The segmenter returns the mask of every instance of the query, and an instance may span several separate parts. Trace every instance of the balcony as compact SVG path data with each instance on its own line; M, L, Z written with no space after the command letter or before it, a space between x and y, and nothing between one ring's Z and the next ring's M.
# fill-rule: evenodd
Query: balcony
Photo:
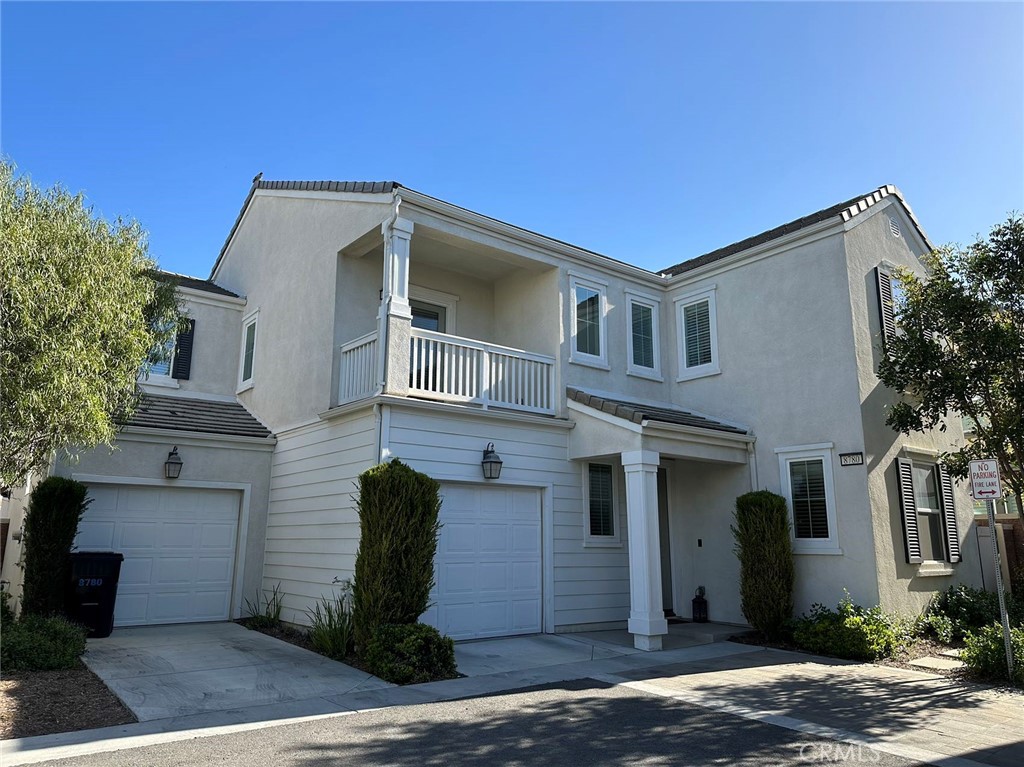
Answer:
M555 415L554 380L554 358L547 356L422 329L411 328L409 379L407 396L438 401L478 406L484 409L492 407L546 415ZM380 351L376 332L345 343L341 348L339 384L339 405L369 397L378 392Z

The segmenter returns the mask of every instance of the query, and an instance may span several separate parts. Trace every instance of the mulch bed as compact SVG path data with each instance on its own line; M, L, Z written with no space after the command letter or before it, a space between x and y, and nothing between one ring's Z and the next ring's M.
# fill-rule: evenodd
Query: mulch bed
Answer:
M93 672L80 663L78 667L71 670L31 672L27 671L5 672L0 683L0 739L21 738L137 722L135 717Z
M248 625L247 618L235 621L247 629L253 630L313 652L317 652L305 631L293 628L285 625L281 625L277 627L265 627Z

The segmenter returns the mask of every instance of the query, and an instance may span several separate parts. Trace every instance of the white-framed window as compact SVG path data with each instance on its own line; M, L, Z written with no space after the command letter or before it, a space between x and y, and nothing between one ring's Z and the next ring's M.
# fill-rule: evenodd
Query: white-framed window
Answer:
M837 537L835 496L833 474L833 445L829 443L778 448L775 451L779 459L781 486L790 511L795 554L841 554Z
M410 306L412 314L412 323L413 327L454 335L457 333L456 313L459 296L449 293L421 287L414 285L409 285Z
M607 369L607 285L599 280L570 274L571 330L571 362Z
M697 292L675 298L678 327L678 336L679 372L677 380L681 381L720 373L718 348L716 310L716 287L712 286Z
M618 491L617 467L611 464L597 463L587 463L583 465L584 527L584 546L619 545L621 539L619 526L617 497Z
M905 298L904 290L895 272L896 266L886 261L876 267L875 272L878 294L878 301L879 317L883 347L887 345L893 338L902 333L898 320L898 310Z
M946 567L945 563L955 564L961 560L961 553L952 477L946 467L937 461L937 456L911 448L903 447L903 456L896 459L896 477L903 528L906 563L924 565L924 570Z
M239 391L249 388L253 385L256 357L256 347L258 328L258 319L259 311L257 310L244 318L242 326L242 340L239 369Z
M660 335L659 330L660 302L652 297L626 290L629 326L627 335L628 357L627 374L661 381L660 358Z
M178 388L178 382L173 378L174 363L176 352L176 334L172 334L164 343L162 348L154 348L147 363L139 372L138 380L142 383L153 386L159 386L173 388Z

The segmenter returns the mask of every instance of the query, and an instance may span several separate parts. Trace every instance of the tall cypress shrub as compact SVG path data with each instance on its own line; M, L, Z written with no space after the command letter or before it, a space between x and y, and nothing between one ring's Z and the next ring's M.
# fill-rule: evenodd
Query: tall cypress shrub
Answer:
M736 545L735 550L740 562L741 609L749 624L769 640L776 640L782 637L793 612L793 590L795 575L789 516L784 498L767 490L750 492L736 499L735 525L731 527Z
M429 595L434 585L434 560L440 526L438 518L441 503L439 482L395 460L372 468L359 476L357 506L360 523L360 541L356 559L353 589L353 630L357 653L364 653L376 628L383 625L414 624L428 606Z
M80 520L91 500L86 500L87 486L74 480L54 476L41 481L31 493L25 519L23 547L24 565L24 580L22 605L23 615L53 615L63 612L68 560Z

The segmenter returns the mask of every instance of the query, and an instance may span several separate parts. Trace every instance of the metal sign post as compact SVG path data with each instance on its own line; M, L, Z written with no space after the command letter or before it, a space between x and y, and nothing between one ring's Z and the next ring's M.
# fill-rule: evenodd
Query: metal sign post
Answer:
M995 576L1009 678L1013 680L1014 666L1009 619L1006 604L1001 568L1001 561L997 539L995 515L995 500L1002 497L1002 493L997 462L993 459L984 459L970 462L971 493L975 500L984 500L986 505L995 570Z

